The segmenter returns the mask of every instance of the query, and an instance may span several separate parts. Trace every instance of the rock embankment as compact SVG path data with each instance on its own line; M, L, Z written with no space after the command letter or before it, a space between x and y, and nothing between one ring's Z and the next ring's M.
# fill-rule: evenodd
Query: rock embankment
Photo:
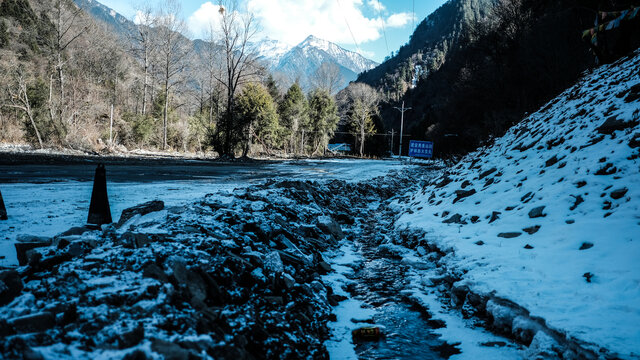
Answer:
M119 222L94 231L84 228L74 228L51 239L25 238L21 245L22 266L15 270L0 272L0 352L8 359L36 358L59 359L85 357L144 359L160 355L174 359L211 358L221 359L302 358L328 358L323 344L329 335L327 324L333 317L331 306L342 300L320 277L331 270L321 253L336 246L344 236L343 228L354 223L355 208L365 208L367 203L392 196L410 181L401 177L388 177L357 184L335 181L323 183L298 181L269 181L265 184L209 195L190 206L166 208L162 202L156 201L125 210Z

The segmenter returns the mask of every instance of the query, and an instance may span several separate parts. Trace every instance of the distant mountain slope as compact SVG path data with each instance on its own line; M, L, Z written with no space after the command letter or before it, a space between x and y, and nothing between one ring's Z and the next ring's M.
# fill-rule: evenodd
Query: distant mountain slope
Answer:
M278 58L276 62L272 63L272 70L285 76L291 83L298 79L303 87L309 89L311 86L310 79L324 62L337 66L343 79L340 85L340 89L346 87L350 81L354 81L359 73L373 68L378 64L373 61L367 59L357 53L346 50L335 44L318 38L310 35L307 39Z
M470 24L486 17L496 0L450 0L444 4L420 23L413 34L409 42L398 50L397 54L370 71L364 72L358 77L358 81L364 82L374 86L382 87L389 91L397 92L396 96L401 96L407 89L406 85L411 83L415 65L421 65L423 76L436 70L442 65L451 49L459 46L459 41L466 33ZM398 82L405 82L403 86Z
M135 24L130 20L125 17L114 10L94 0L73 0L76 5L77 5L94 18L105 24L106 24L114 30L118 36L125 36L135 29Z
M306 40L296 46L291 46L275 40L268 40L257 42L254 45L265 65L280 81L282 86L288 86L298 80L305 90L311 90L311 79L320 66L325 62L337 66L343 79L339 88L346 87L350 81L354 81L361 72L372 69L379 64L356 53L344 49L337 45L310 35ZM136 26L133 22L110 8L94 0L74 0L75 3L96 19L108 26L123 39L127 39L127 35L135 30ZM204 50L205 41L199 39L192 42L195 52L201 54Z

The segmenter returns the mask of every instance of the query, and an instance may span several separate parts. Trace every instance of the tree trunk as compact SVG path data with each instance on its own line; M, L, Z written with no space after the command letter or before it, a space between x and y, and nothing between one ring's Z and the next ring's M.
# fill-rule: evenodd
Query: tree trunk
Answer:
M363 115L363 117L360 128L361 132L360 151L360 156L362 159L363 155L365 138L365 129L366 119Z
M166 81L165 84L165 92L164 90L165 99L163 115L163 143L162 150L166 150L167 146L167 134L168 116L169 96L168 85L168 81Z
M147 98L148 92L148 81L149 71L148 56L145 50L144 69L144 80L143 89L142 110L142 116L146 115Z

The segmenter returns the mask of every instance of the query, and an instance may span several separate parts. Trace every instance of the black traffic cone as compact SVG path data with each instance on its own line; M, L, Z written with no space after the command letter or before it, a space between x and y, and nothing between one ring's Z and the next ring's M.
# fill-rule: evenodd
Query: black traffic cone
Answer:
M88 218L87 223L90 225L99 227L103 224L107 224L112 223L112 219L110 209L107 191L106 174L105 166L100 163L96 169L92 194Z
M8 220L7 212L5 207L1 192L0 193L0 220Z

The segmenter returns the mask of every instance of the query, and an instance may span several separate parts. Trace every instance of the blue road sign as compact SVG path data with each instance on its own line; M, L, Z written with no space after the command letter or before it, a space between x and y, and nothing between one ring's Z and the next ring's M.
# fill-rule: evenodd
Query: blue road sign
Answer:
M340 143L338 144L328 144L328 150L334 152L350 152L351 150L351 146L348 144L344 143Z
M433 142L411 140L409 147L409 157L433 158Z

